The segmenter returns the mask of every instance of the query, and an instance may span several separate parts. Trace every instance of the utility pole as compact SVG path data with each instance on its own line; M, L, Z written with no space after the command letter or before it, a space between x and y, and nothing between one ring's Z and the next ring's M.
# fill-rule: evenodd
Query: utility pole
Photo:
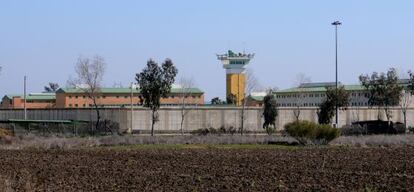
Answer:
M337 32L338 26L342 24L341 22L337 21L336 21L331 24L335 26L335 78L336 92L337 97L338 95L338 43ZM336 110L336 122L335 127L338 128L338 114L339 116L338 102L336 98L335 108Z
M26 82L27 78L25 74L24 79L24 105L23 103L24 107L24 120L27 120L27 116L26 101Z

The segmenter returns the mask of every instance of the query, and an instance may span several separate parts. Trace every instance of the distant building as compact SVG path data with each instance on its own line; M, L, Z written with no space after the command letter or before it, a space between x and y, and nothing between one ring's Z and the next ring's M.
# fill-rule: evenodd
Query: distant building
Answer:
M82 89L68 88L61 88L56 93L56 108L78 108L93 107L93 102ZM99 95L97 97L97 105L101 107L116 107L129 106L131 103L131 88L102 88ZM170 94L166 97L161 99L161 105L179 105L182 103L183 93L185 90L181 88L172 88ZM189 93L185 101L187 105L200 105L204 104L204 93L200 89L196 88L192 88L188 91ZM132 103L135 105L139 104L141 102L138 96L139 96L140 92L136 89L132 89L133 93Z
M258 107L262 107L263 105L263 100L266 95L266 92L254 92L250 94L246 99L246 106Z
M29 109L63 108L87 108L93 106L93 102L85 93L81 88L61 88L55 93L31 93L26 96L26 108ZM99 107L116 107L131 106L131 88L102 88L98 97L97 98L97 103ZM184 89L176 87L173 87L170 94L166 97L161 99L161 105L180 105L182 102L183 96L186 95L185 101L186 105L204 105L204 93L198 88L185 89L186 94L183 95ZM24 109L24 99L23 95L5 95L2 100L0 107L3 109ZM134 88L132 101L133 105L139 105L140 101L139 97L140 91Z
M318 107L325 100L326 96L326 87L335 87L335 82L328 82L324 83L306 83L302 84L298 87L275 91L274 93L276 97L279 107L295 107L299 105L303 107ZM345 90L350 93L349 106L368 106L368 98L365 96L368 96L365 88L360 85L344 85Z
M55 94L56 93L31 93L26 96L26 109L31 109L54 108L56 103ZM5 95L2 99L1 104L2 105L0 105L2 109L23 109L24 107L24 96L22 95Z
M326 87L335 87L335 82L324 82L320 83L304 83L297 87L282 90L274 91L273 93L276 98L278 107L297 107L297 106L314 108L318 107L326 98ZM360 85L344 85L345 90L350 93L349 104L350 107L368 107L368 93L364 87ZM262 106L264 96L258 96L253 95L249 97L248 102L248 106ZM409 81L403 78L400 82L403 86L407 86ZM411 102L410 107L414 107L414 98Z

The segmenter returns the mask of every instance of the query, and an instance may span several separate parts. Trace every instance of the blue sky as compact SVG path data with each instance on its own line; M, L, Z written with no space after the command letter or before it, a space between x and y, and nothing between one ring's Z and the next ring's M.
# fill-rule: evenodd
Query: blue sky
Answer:
M334 80L334 28L329 24L336 19L344 22L339 31L339 80L345 83L358 83L358 75L375 71L384 71L391 67L396 67L402 73L410 69L414 70L414 1L358 0L336 1L321 0L317 1L301 0L279 1L207 0L203 1L187 0L116 1L94 0L40 0L34 1L12 0L0 0L0 64L3 68L0 77L0 94L13 93L21 93L23 76L27 74L29 81L28 86L29 92L40 92L48 82L57 82L64 86L69 77L74 75L74 66L79 56L92 56L96 54L103 56L108 64L104 80L105 85L110 86L120 82L125 86L134 80L135 73L140 72L150 57L160 62L170 57L179 69L179 76L194 78L197 86L205 91L207 100L216 96L225 97L225 72L214 54L224 52L229 49L256 53L256 55L249 66L264 87L272 87L287 88L293 86L297 73L304 73L315 82Z

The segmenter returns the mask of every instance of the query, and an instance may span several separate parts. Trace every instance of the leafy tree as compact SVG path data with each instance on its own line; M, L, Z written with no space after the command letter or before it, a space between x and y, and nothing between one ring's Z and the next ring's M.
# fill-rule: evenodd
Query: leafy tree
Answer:
M278 114L277 107L277 103L275 98L271 90L270 90L266 96L264 98L264 109L263 114L264 120L263 127L270 136L271 132L271 126L273 126L273 128L276 128L275 122Z
M345 107L347 107L349 102L349 93L345 90L344 86L340 86L337 90L335 87L326 87L327 91L326 92L326 97L324 101L319 105L318 116L318 120L319 124L330 124L333 116L335 115L336 107L336 106L340 108Z
M401 94L403 87L399 83L399 79L396 71L393 67L386 73L380 73L374 72L371 76L367 75L361 75L359 78L361 84L366 89L368 93L367 98L368 96L368 103L370 107L374 106L378 107L378 121L380 118L380 111L381 107L384 110L386 117L389 122L392 117L392 114L390 108L391 106L395 106L399 105L401 98Z
M166 59L160 67L157 63L150 59L147 63L147 65L141 73L137 73L135 78L139 85L140 89L140 99L143 104L143 106L151 109L152 113L151 132L151 136L155 135L154 134L154 125L159 119L157 111L160 107L160 101L161 97L167 97L168 93L170 93L172 85L175 81L175 77L178 71L170 59Z
M410 71L409 70L410 79L408 87L408 91L409 90L411 94L414 94L414 72Z
M49 83L48 85L44 87L45 92L49 93L53 93L57 91L59 88L59 87L58 83L49 82Z
M93 58L79 57L77 63L75 67L76 75L77 73L77 78L73 80L69 80L68 83L71 87L78 88L86 94L89 99L91 99L97 115L97 120L95 124L95 130L98 130L100 122L101 117L100 112L98 105L98 99L101 95L101 86L106 65L103 57L97 55Z
M406 130L407 128L407 111L409 106L410 106L414 93L414 73L411 71L408 72L408 73L410 77L409 79L408 86L402 92L401 100L400 103L400 107L402 111L404 118L404 123Z
M227 95L226 99L226 103L231 105L235 105L237 101L235 100L237 100L235 95L234 94L230 94L228 95Z
M223 100L222 102L219 97L215 97L211 99L211 104L214 105L219 105L223 104Z

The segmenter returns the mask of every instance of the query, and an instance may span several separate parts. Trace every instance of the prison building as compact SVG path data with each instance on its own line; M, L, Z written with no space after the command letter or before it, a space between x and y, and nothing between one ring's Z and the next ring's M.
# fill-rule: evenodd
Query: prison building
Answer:
M277 107L296 107L298 106L303 107L316 108L326 99L326 95L327 87L334 87L336 86L335 82L322 82L320 83L304 83L297 87L274 91L273 93L277 102ZM368 93L364 87L360 85L343 85L345 90L349 92L349 101L348 106L353 107L369 107L368 98ZM248 97L247 104L249 106L262 106L264 96L256 94L256 95L253 94ZM403 87L407 87L409 82L410 81L406 79L401 79L400 83ZM409 107L414 107L414 98L410 102ZM338 86L343 86L340 82ZM407 92L403 94L411 94Z
M98 95L96 93L97 105L100 107L123 107L133 105L140 105L141 101L139 97L140 95L140 89L120 88L101 88ZM88 95L84 89L78 88L60 88L56 93L56 108L85 108L94 106L92 99L88 97ZM182 88L173 87L167 97L161 97L161 105L181 105L183 101L183 97L186 105L200 105L204 104L204 92L197 88L184 89Z
M304 107L318 107L326 99L326 95L327 87L336 87L335 82L326 82L322 83L304 83L297 87L281 90L275 91L274 93L279 107L295 107L299 106ZM369 107L368 98L369 94L366 90L362 85L342 85L340 82L338 86L344 86L344 88L349 94L349 101L348 106L353 107ZM403 79L399 81L403 87L407 87L409 80ZM411 101L410 106L414 106L414 101ZM404 94L409 94L408 92Z
M246 102L246 106L255 107L262 107L263 105L263 100L266 95L266 92L255 92L251 93L248 97L247 95Z
M27 95L26 96L26 108L29 109L37 109L54 108L56 103L55 94L56 93L31 93ZM2 99L1 104L2 105L0 105L2 109L23 109L25 104L24 99L24 95L5 95Z

